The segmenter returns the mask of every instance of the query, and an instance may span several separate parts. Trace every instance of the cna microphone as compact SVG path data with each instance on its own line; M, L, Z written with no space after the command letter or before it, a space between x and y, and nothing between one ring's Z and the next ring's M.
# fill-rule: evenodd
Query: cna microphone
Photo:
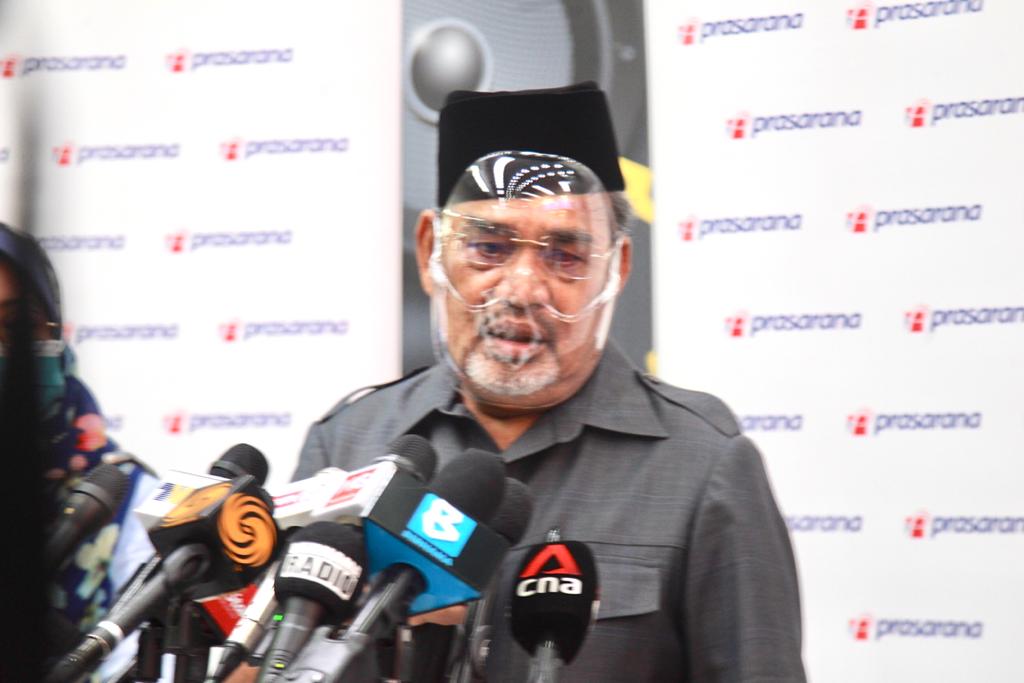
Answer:
M398 437L388 447L388 454L375 459L370 466L350 472L335 468L326 468L311 477L288 484L274 496L274 517L279 527L284 530L309 524L316 519L327 521L361 521L361 515L398 471L405 473L417 482L427 482L433 477L437 462L436 453L428 440L420 436L411 434ZM211 653L211 657L218 657L214 673L207 678L208 683L221 683L261 642L277 606L274 588L274 575L277 567L272 567L218 653Z
M229 481L225 480L193 491L172 509L149 534L159 556L154 556L133 579L105 618L94 627L77 647L61 659L46 679L48 683L68 683L91 671L130 633L165 606L172 595L188 593L190 599L220 592L245 585L271 560L276 549L277 531L273 521L270 497L257 485L254 477L247 474ZM244 463L250 467L266 459L250 446L231 448L219 462Z
M363 521L373 586L363 606L340 638L332 637L330 630L319 629L285 673L289 683L335 683L345 680L361 680L374 674L375 662L368 656L376 639L393 631L420 601L427 611L477 598L506 551L508 542L483 524L491 518L500 504L505 484L503 462L493 454L472 449L443 468L432 483L431 490L390 486Z
M74 487L66 498L58 517L48 533L43 552L43 567L49 576L61 570L82 541L96 532L112 520L125 497L130 483L129 479L116 465L100 464L92 470L88 476Z
M312 630L323 623L339 624L347 620L355 610L354 597L358 596L363 585L365 558L362 533L357 527L327 522L316 522L294 534L277 570L274 586L278 601L283 605L282 615L269 648L264 656L259 681L275 681L309 639Z
M532 657L528 683L555 683L560 665L570 663L575 658L596 615L598 604L598 579L595 561L589 548L583 542L559 541L531 547L517 573L514 592L509 605L511 633L516 640Z

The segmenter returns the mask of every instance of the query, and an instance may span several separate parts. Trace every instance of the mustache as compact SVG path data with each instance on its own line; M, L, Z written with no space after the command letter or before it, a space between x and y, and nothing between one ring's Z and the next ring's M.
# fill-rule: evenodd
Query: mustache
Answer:
M507 339L530 340L547 343L556 337L553 321L545 320L542 315L533 315L532 308L518 306L505 302L499 302L476 315L476 328L481 336L494 336Z

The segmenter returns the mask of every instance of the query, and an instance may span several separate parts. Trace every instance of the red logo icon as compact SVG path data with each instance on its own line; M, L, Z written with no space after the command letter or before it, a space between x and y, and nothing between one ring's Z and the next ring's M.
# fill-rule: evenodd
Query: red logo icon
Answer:
M916 539L925 538L927 535L927 530L930 524L930 514L925 511L918 511L918 512L905 518L905 530L910 537Z
M741 312L733 316L727 317L725 322L727 334L732 337L744 337L749 317L746 312Z
M699 222L696 217L691 216L679 223L679 230L681 239L687 242L692 241L694 236L694 231Z
M65 322L62 326L62 337L64 341L69 343L73 340L75 327L74 323L70 322Z
M691 45L695 43L697 34L700 24L697 19L691 18L688 22L679 26L678 31L678 36L681 44L685 46Z
M906 120L909 126L913 128L919 128L925 126L931 107L931 102L925 99L921 99L912 105L906 108L905 113Z
M859 411L847 416L847 430L854 436L865 436L869 434L872 415L871 411L867 409L862 409Z
M181 434L184 430L184 426L187 416L185 412L179 412L164 417L164 425L168 433L175 435Z
M863 205L847 213L847 228L854 233L863 233L868 232L868 227L873 219L873 209L869 206Z
M184 49L176 53L168 54L166 58L167 65L171 72L176 73L180 73L185 71L188 64L190 53Z
M235 320L220 325L219 330L220 334L224 342L234 342L239 340L239 331L242 325L241 321Z
M727 120L727 132L730 138L735 139L744 139L749 135L750 123L750 114L745 112L740 112L736 117Z
M874 621L871 615L866 614L849 620L849 630L854 639L863 641L870 640L870 635Z
M854 30L863 30L869 28L869 23L874 10L872 2L863 2L856 7L847 10L847 24Z
M176 233L166 235L165 240L168 250L173 253L181 253L184 251L188 241L188 232L183 230Z
M356 472L347 477L340 489L334 493L324 507L327 507L346 502L355 497L367 483L368 479L377 472L377 468L369 468L360 472Z
M564 544L553 544L545 547L525 566L519 578L526 578L535 576L540 573L547 575L567 575L580 576L581 574L577 563L568 549Z
M4 78L12 78L16 76L16 69L18 61L18 57L14 55L9 55L0 62L0 74Z
M74 157L75 146L71 143L67 143L53 148L53 157L57 164L61 166L67 166L71 165Z
M239 159L239 153L244 141L237 138L221 144L221 153L226 161L234 161Z
M921 305L909 311L904 314L904 322L907 329L910 333L922 333L926 331L929 312L929 307Z

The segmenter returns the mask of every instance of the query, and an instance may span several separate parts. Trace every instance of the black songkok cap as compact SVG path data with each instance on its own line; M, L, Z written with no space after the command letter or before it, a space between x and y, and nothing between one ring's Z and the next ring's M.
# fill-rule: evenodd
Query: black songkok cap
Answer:
M497 151L530 151L564 156L583 163L595 173L608 191L624 190L624 183L618 163L618 153L607 98L594 82L588 81L563 88L493 92L453 91L448 96L439 118L438 175L437 206L443 206L456 183L468 166L481 157Z

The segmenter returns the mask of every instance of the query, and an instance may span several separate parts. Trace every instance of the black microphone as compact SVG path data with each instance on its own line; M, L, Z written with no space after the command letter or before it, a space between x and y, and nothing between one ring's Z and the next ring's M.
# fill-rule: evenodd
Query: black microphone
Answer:
M489 526L507 540L510 545L515 545L523 536L532 516L533 508L533 497L524 483L511 477L506 477L503 497L501 503L493 517L489 522Z
M359 492L362 486L378 486L377 476L386 477L389 473L383 470L368 477L360 475L382 463L391 462L400 471L409 475L419 482L428 482L434 475L437 463L436 452L428 440L418 435L409 434L397 437L388 447L388 454L376 458L369 467L349 473L329 467L311 477L289 484L275 496L275 519L282 530L309 525L314 520L334 521L340 519L347 520L362 513L366 504ZM221 683L253 651L263 638L278 603L273 588L275 567L264 578L252 600L217 654L211 653L211 667L215 672L207 677L207 683ZM345 498L345 503L332 502L336 498Z
M491 598L486 594L477 601L470 604L463 625L457 629L456 640L450 653L448 666L450 671L448 679L451 683L469 683L473 677L483 678L485 663L491 636L491 628L486 622ZM504 494L501 505L488 525L507 540L510 545L515 545L523 536L532 516L533 498L525 484L513 478L506 477Z
M159 614L171 596L190 589L193 598L243 586L270 561L276 549L277 531L273 521L270 497L258 487L253 476L247 474L230 481L225 481L195 490L176 505L149 534L158 552L136 573L106 617L89 632L76 648L63 657L50 672L46 683L68 683L95 669L120 642L143 622ZM250 446L230 448L218 462L243 462L250 466L266 465L265 457Z
M57 519L48 533L43 552L44 570L52 576L64 567L74 550L88 537L97 532L113 518L124 499L130 483L129 478L115 465L101 464L91 471L87 478L76 485L67 496Z
M277 599L283 606L282 615L272 642L264 657L259 681L274 681L309 639L313 629L323 623L339 624L348 619L355 610L354 601L362 588L366 561L361 530L354 526L325 522L317 522L295 532L276 573L274 585Z
M383 497L363 521L371 567L384 565L375 577L367 600L340 639L332 637L329 630L319 630L287 670L288 683L331 683L373 675L376 666L371 655L374 640L392 632L407 616L414 601L422 597L434 608L430 598L453 590L445 583L456 580L455 570L466 571L464 560L471 559L469 571L480 570L489 576L483 577L477 572L474 580L489 578L507 548L507 542L480 522L488 522L501 504L505 483L503 462L493 454L471 449L441 470L426 493L409 488L403 499ZM457 603L442 601L440 607Z
M596 615L597 610L598 581L596 564L589 548L580 541L557 541L531 547L517 573L514 592L509 607L511 632L516 641L533 657L527 683L552 683L557 680L557 672L562 663L568 664L575 658Z
M209 468L210 475L231 479L245 475L253 476L258 486L263 486L269 471L269 465L263 453L251 445L244 443L240 443L231 447L216 461Z

